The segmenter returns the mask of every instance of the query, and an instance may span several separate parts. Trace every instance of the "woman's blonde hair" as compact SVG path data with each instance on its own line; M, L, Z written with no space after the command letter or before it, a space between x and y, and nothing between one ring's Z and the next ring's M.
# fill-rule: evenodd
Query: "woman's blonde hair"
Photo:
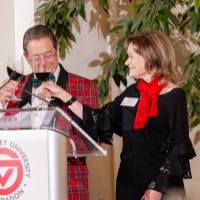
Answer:
M146 66L148 71L155 69L156 73L155 75L159 76L159 75L163 74L166 79L170 79L173 80L173 71L172 71L176 64L175 53L174 49L168 37L162 33L157 31L152 31L150 32L146 32L133 36L129 37L125 42L125 48L127 49L130 43L131 44L132 44L134 49L138 54L143 56L146 62Z

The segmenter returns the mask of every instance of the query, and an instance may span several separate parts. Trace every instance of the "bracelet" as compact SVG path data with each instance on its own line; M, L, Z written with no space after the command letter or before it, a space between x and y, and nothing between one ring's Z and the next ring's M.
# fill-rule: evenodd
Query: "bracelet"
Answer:
M65 101L65 105L68 107L73 104L76 100L76 99L73 95L66 103Z

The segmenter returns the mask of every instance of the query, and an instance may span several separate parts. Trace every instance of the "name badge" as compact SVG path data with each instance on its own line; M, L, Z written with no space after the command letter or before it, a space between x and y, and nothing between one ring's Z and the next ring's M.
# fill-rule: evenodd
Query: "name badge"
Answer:
M140 98L129 97L125 97L121 103L120 105L123 106L135 107L135 106L137 103L139 99Z

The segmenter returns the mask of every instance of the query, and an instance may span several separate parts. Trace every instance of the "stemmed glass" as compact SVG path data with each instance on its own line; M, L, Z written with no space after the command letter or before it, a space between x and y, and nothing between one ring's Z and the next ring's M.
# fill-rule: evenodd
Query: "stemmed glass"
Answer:
M44 55L39 55L35 56L31 59L31 63L33 68L34 74L37 78L39 80L42 82L43 82L47 81L49 76L51 72L50 64L48 60L49 59L46 59ZM39 66L41 62L41 56L44 56L43 60L44 58L45 60L45 66L46 70L42 72L40 71L38 71Z
M39 55L35 56L31 59L31 63L34 74L35 77L42 83L49 81L49 77L51 73L51 69L49 59L46 58L46 54ZM51 97L47 96L42 88L41 89L37 91L37 96L43 100L41 101L39 107L43 107L44 105L45 104L51 101ZM40 71L39 68L39 67L41 63L41 59L42 55L45 62L43 65L43 67L44 71ZM52 55L51 56L52 58Z
M17 81L21 80L24 76L23 77L24 67L23 57L22 56L18 57L9 56L8 58L7 65L7 71L9 78L8 83L11 80ZM19 93L20 87L19 89L19 84L16 85L18 85L15 91L15 95L13 96L12 97L10 100L15 101L19 101L23 100L17 95Z

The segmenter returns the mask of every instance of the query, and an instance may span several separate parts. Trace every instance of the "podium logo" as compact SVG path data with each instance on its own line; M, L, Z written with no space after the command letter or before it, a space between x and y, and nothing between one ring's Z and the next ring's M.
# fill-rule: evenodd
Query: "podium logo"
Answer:
M22 181L23 175L23 171L22 162L19 157L14 151L9 148L5 147L0 147L0 194L3 195L8 195L12 193L17 190L17 189L20 185Z

